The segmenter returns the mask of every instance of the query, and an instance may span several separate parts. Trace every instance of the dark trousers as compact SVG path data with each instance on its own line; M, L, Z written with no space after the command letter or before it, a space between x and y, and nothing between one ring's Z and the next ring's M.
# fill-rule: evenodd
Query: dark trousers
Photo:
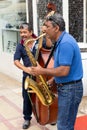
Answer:
M23 103L23 111L24 119L27 120L31 120L32 116L31 118L32 112L32 108L31 103L29 99L29 95L28 94L26 89L25 91L24 85L26 77L23 77L22 82L22 89Z

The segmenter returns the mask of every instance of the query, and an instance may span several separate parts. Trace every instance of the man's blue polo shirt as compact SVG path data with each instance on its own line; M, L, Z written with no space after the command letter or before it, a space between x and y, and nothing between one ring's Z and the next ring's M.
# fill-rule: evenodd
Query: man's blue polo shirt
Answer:
M76 41L71 35L64 31L59 38L57 42L56 48L54 54L54 66L55 68L61 66L70 66L70 71L68 75L63 77L55 77L56 84L57 83L63 83L77 80L81 79L83 76L83 72L82 63L80 51L79 47Z

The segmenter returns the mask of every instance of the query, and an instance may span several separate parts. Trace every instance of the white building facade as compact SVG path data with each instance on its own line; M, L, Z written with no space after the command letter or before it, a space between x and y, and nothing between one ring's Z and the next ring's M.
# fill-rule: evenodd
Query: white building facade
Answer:
M46 6L48 2L52 2L56 4L57 8L57 11L62 14L65 20L66 24L66 30L72 34L76 39L81 49L82 60L83 64L84 74L83 80L84 86L84 95L87 95L87 88L86 90L87 82L86 78L87 76L87 33L87 0L3 0L1 1L0 2L0 72L4 73L20 81L21 81L22 73L22 71L18 69L18 68L14 66L13 58L16 46L19 42L20 41L19 30L19 25L24 22L29 22L32 24L33 28L35 34L39 35L40 33L40 28L43 22L44 17L46 13Z

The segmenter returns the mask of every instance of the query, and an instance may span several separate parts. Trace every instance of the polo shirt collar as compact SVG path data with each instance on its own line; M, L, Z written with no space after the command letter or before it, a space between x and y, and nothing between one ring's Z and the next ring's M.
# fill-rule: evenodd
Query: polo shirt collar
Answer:
M58 38L56 46L58 46L61 41L63 37L66 32L67 31L63 31L59 38Z

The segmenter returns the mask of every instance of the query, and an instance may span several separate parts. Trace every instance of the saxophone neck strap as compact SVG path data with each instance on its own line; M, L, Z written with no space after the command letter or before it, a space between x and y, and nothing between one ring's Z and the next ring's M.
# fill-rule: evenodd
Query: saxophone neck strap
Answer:
M48 68L47 67L50 61L52 56L53 56L53 53L55 49L57 42L55 42L50 54L46 63L44 67L44 68Z
M58 41L54 43L54 45L49 56L47 61L44 67L44 68L48 68L47 67L52 56L55 49L57 43L59 45L62 39L66 32L64 31L63 31Z

